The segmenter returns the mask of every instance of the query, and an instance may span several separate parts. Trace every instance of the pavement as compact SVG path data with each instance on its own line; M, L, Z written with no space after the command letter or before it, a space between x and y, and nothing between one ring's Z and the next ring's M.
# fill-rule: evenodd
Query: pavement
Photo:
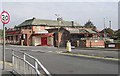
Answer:
M3 70L3 66L2 55L2 46L0 46L0 76L4 76L8 75L13 76L11 72L12 70L12 64L8 62L5 62L5 70Z
M12 71L11 73L12 69L12 64L8 62L5 62L5 70L3 70L3 61L0 61L0 74L1 76L5 76L8 75L13 76Z
M0 75L2 75L2 64L0 62Z
M0 75L2 75L2 67L3 67L2 63L1 59L2 61L2 46L0 46Z

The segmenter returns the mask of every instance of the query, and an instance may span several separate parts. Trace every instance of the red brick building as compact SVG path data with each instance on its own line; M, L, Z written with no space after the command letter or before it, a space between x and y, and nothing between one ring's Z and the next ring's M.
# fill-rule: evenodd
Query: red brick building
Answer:
M47 20L32 18L34 19L29 19L24 21L24 22L17 26L13 29L10 29L6 30L6 39L8 43L17 44L25 45L28 46L33 45L31 46L36 46L41 45L41 46L45 45L50 46L58 46L59 43L59 46L66 46L66 42L69 40L73 46L82 46L80 40L84 39L89 40L91 38L98 38L98 34L94 31L90 29L86 28L81 28L81 26L79 24L72 21L63 21L60 23L59 24L57 20ZM97 44L98 40L95 45L94 45L92 41L92 46L99 45L99 43ZM86 40L86 46L83 47L88 47L88 43ZM80 42L77 42L78 41Z
M6 30L6 38L8 43L17 44L21 44L29 46L30 45L36 46L39 45L54 45L54 40L53 42L54 37L54 35L53 37L54 32L49 32L45 29L57 28L64 27L73 27L72 24L74 22L68 21L62 21L62 22L59 27L58 22L57 20L47 20L32 18L34 19L30 19L26 20L22 23L14 28L15 29L10 29ZM78 25L80 24L75 23L74 24L76 27L81 25Z

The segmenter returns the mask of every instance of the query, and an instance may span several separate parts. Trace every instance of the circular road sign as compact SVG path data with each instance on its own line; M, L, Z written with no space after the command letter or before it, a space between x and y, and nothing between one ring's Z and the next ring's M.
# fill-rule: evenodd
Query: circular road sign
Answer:
M7 24L10 20L10 16L8 12L4 11L1 13L1 14L0 18L2 23L5 24Z

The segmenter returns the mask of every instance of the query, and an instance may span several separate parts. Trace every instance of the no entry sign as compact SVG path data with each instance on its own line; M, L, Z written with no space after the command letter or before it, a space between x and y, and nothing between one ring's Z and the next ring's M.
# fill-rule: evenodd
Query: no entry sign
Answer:
M0 18L2 23L5 24L9 23L10 19L10 16L8 12L4 11L1 13L1 14Z

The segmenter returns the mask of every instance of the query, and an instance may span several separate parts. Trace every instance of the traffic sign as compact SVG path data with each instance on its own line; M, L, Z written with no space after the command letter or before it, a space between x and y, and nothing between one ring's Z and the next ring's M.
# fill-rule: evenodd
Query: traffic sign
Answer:
M4 11L1 13L1 14L0 18L2 23L5 24L9 23L10 19L10 16L8 12Z
M6 42L5 35L5 24L9 23L10 19L10 16L8 12L4 11L3 11L0 16L1 21L3 24L3 70L5 70L5 40Z

